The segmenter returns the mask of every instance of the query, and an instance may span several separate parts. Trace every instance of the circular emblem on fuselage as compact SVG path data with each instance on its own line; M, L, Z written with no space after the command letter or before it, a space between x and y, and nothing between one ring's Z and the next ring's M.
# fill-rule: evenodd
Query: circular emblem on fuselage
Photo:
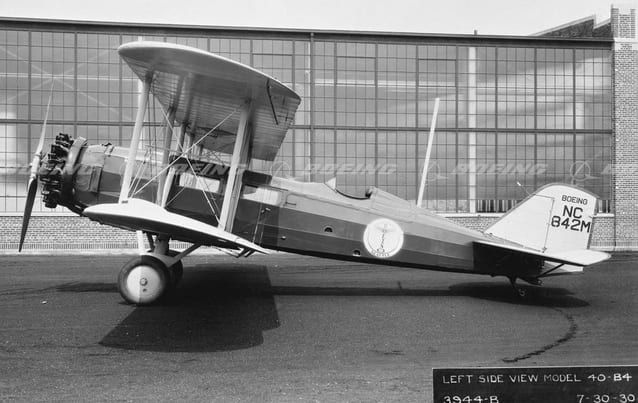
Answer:
M364 232L363 239L364 244L368 252L374 256L380 258L386 258L391 257L398 253L402 247L404 239L403 231L399 225L392 220L385 218L381 218L375 220L368 224Z

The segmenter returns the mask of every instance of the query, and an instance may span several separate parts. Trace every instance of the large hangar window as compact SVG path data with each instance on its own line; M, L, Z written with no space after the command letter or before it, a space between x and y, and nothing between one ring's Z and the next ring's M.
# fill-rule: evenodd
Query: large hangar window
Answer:
M27 123L29 114L29 36L27 32L0 30L0 89L0 143L0 211L16 211L25 205L23 201L26 190L26 185L21 184L20 180L24 178L23 163L28 157L29 145L29 128Z
M337 186L347 193L357 195L374 185L406 199L416 199L434 101L441 98L436 134L427 184L425 205L434 210L450 213L506 212L535 188L555 181L579 184L601 197L600 212L611 212L612 122L612 53L607 44L582 46L575 43L508 41L473 39L471 46L451 38L410 38L405 40L389 35L354 36L346 34L306 35L298 33L210 32L188 35L176 30L122 32L121 27L102 27L104 32L86 31L81 26L70 26L54 32L0 29L0 212L21 212L24 205L29 162L40 130L50 88L53 83L50 135L58 131L88 138L91 143L109 142L126 146L131 134L139 89L138 80L119 59L116 50L120 44L140 39L180 43L212 51L262 70L291 86L303 97L299 111L274 164L254 163L254 168L303 180L325 181L337 177ZM161 121L164 112L154 103L151 118Z
M378 43L375 54L370 44L341 45L341 49L360 52L351 58L351 64L343 63L336 68L337 82L337 126L344 125L368 134L367 138L376 145L374 156L362 148L347 161L365 161L365 167L374 167L374 176L366 169L346 174L336 175L338 184L352 194L369 185L372 179L377 186L410 200L415 198L434 101L437 97L441 99L432 159L427 182L425 205L437 211L479 213L508 211L537 187L554 182L573 183L591 190L601 198L599 211L609 213L611 194L611 55L609 50L541 47L422 45L394 45ZM368 87L372 79L376 84L376 102L363 110L372 88L339 92L339 76L353 75L348 83L352 86ZM375 133L369 131L370 119L344 118L357 104L359 114L374 108ZM348 143L336 136L337 149L348 149ZM417 153L404 151L408 144Z

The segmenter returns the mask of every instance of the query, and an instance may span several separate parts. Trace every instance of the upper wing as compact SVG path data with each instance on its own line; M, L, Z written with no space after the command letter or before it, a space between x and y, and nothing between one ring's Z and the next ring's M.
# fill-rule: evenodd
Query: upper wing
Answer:
M171 238L200 244L217 246L232 249L247 249L267 254L267 251L254 243L221 229L181 215L169 212L156 204L144 200L131 198L123 203L111 203L99 204L88 207L83 211L83 215L102 223L130 230L140 230L151 233L164 234L170 234Z
M151 91L166 109L174 108L176 122L188 124L191 132L200 136L208 132L248 100L252 101L252 157L265 160L274 160L301 100L296 93L274 78L245 65L199 49L168 43L138 41L119 46L118 53L141 80L151 79ZM239 126L240 114L236 113L223 123L215 132L199 144L210 150L231 153L235 135Z

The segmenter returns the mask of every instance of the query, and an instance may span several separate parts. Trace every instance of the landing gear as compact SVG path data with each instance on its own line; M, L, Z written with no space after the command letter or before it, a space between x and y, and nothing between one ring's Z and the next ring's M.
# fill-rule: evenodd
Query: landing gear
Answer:
M177 287L182 278L184 269L183 270L183 265L181 261L177 261L177 262L168 268L168 270L170 277L170 288L173 289ZM169 251L169 256L173 257L177 255L177 252L173 251Z
M140 305L148 305L154 303L166 292L173 277L169 270L163 262L151 256L146 255L142 255L134 258L126 264L122 268L118 277L118 290L123 298L130 303Z
M527 291L516 284L517 277L507 277L510 281L510 283L516 292L519 297L523 298L527 296ZM532 285L539 286L543 283L542 282L539 278L520 278L524 281Z
M152 304L177 287L183 275L183 265L181 261L177 261L170 267L159 259L149 255L141 255L134 258L126 264L122 268L118 277L118 289L121 295L127 302L138 305L148 305ZM175 257L178 253L174 251L170 251L168 256Z
M518 286L517 287L516 280L518 278L514 277L509 277L509 280L511 285L517 294L520 298L524 298L527 294L526 290Z
M118 290L125 301L139 306L152 304L175 289L182 278L184 269L182 259L202 245L195 244L181 252L168 249L168 238L158 238L156 242L152 242L150 250L134 258L123 266L118 277Z

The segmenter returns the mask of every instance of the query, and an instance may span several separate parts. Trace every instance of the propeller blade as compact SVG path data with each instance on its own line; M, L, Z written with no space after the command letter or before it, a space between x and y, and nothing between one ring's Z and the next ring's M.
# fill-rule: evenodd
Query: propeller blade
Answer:
M37 179L32 179L30 178L28 186L27 197L25 208L23 216L23 220L19 245L18 251L21 252L26 234L32 211L38 187Z
M52 96L52 91L54 82L52 78L52 82L44 120L39 140L31 165L30 173L27 191L27 197L25 207L18 251L21 252L25 238L33 207L38 187L38 180L37 176L42 157L42 150L44 146L48 118Z
M30 176L30 180L37 176L37 172L39 168L39 160L36 165L36 158L41 159L42 155L42 151L44 144L46 134L46 130L51 101L52 99L53 82L52 81L49 97L45 114L45 118L43 124L39 140L37 147L34 153L34 159L32 163Z

